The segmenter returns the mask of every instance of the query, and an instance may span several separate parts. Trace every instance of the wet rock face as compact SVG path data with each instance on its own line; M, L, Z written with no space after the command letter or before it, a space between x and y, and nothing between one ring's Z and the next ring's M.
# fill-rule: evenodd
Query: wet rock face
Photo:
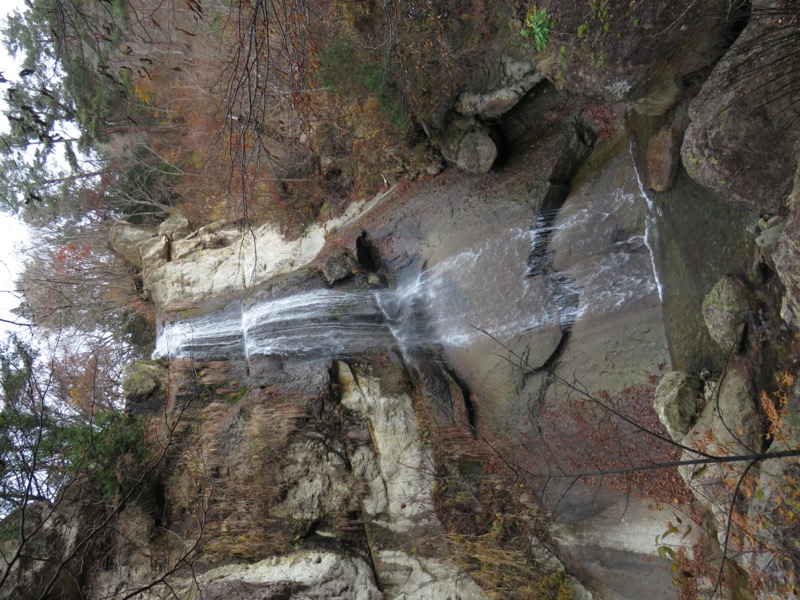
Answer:
M800 64L796 51L797 35L782 25L780 11L769 8L767 2L754 3L752 18L744 31L717 66L690 107L691 123L686 133L681 152L684 166L693 179L717 192L739 207L760 212L786 213L785 201L791 189L792 176L796 166L794 147L800 133L800 121L791 117L797 112L793 106L800 88L796 74Z
M559 87L571 92L602 99L609 103L625 103L641 114L664 115L683 93L683 78L714 60L723 45L728 22L732 15L727 0L710 0L702 3L690 1L633 3L611 0L589 10L583 2L550 2L551 12L558 17L557 31L562 35L551 39L546 54L544 69L548 78L559 83Z

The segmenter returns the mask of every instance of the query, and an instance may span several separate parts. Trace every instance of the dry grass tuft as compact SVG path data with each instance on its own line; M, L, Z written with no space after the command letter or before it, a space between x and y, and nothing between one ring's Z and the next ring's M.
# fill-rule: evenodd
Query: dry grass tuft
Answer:
M453 553L452 560L461 569L467 573L484 589L491 600L505 600L509 598L524 598L528 600L571 600L573 595L565 574L546 570L540 567L528 552L498 544L498 536L494 533L478 537L458 535L448 535L448 540Z

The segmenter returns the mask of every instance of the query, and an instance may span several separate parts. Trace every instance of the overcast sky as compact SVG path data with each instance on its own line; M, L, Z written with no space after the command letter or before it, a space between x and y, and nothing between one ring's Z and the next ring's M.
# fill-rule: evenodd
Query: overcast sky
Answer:
M16 218L0 211L0 319L13 320L17 318L8 311L19 304L17 296L13 293L16 287L15 280L20 270L21 262L25 255L24 248L28 243L30 236L28 229ZM14 62L13 58L8 56L4 46L0 46L0 70L9 78L14 78L19 68ZM16 9L24 7L23 0L1 0L0 5L0 19L4 30L6 23L6 16ZM0 129L7 130L8 124L4 116L0 113ZM4 93L0 93L0 104L5 108ZM0 330L8 330L4 323L0 323ZM1 332L0 337L4 337Z

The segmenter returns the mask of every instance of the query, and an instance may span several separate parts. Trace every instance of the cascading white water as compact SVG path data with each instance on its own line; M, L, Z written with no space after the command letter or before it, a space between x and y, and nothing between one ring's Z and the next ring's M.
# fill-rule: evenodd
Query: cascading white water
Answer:
M200 359L246 357L257 355L313 355L326 356L355 354L392 343L392 337L383 314L376 303L375 292L368 290L351 291L319 289L278 299L263 301L252 306L246 306L239 302L227 307L223 313L212 313L165 324L158 338L154 356L169 357L189 357Z
M462 248L395 290L367 290L319 289L249 305L236 303L219 312L179 320L163 325L154 356L205 359L267 355L323 357L346 357L397 344L404 350L430 343L453 347L467 347L487 333L502 341L543 328L567 327L587 316L613 312L659 289L656 274L650 269L651 259L643 260L642 252L649 252L646 234L619 230L614 216L618 210L629 210L648 200L646 196L617 189L600 206L596 203L539 217L535 228L520 226Z

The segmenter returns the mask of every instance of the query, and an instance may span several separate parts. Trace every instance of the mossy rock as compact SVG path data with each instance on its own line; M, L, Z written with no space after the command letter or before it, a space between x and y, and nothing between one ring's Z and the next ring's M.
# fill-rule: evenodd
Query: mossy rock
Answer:
M702 312L706 325L711 336L725 352L737 349L741 341L747 314L750 308L750 294L746 286L736 276L728 275L718 281L703 301Z
M153 361L147 360L141 360L128 363L124 366L122 374L122 382L123 394L126 400L140 399L149 397L157 393L162 387L164 379L164 372L161 366Z

